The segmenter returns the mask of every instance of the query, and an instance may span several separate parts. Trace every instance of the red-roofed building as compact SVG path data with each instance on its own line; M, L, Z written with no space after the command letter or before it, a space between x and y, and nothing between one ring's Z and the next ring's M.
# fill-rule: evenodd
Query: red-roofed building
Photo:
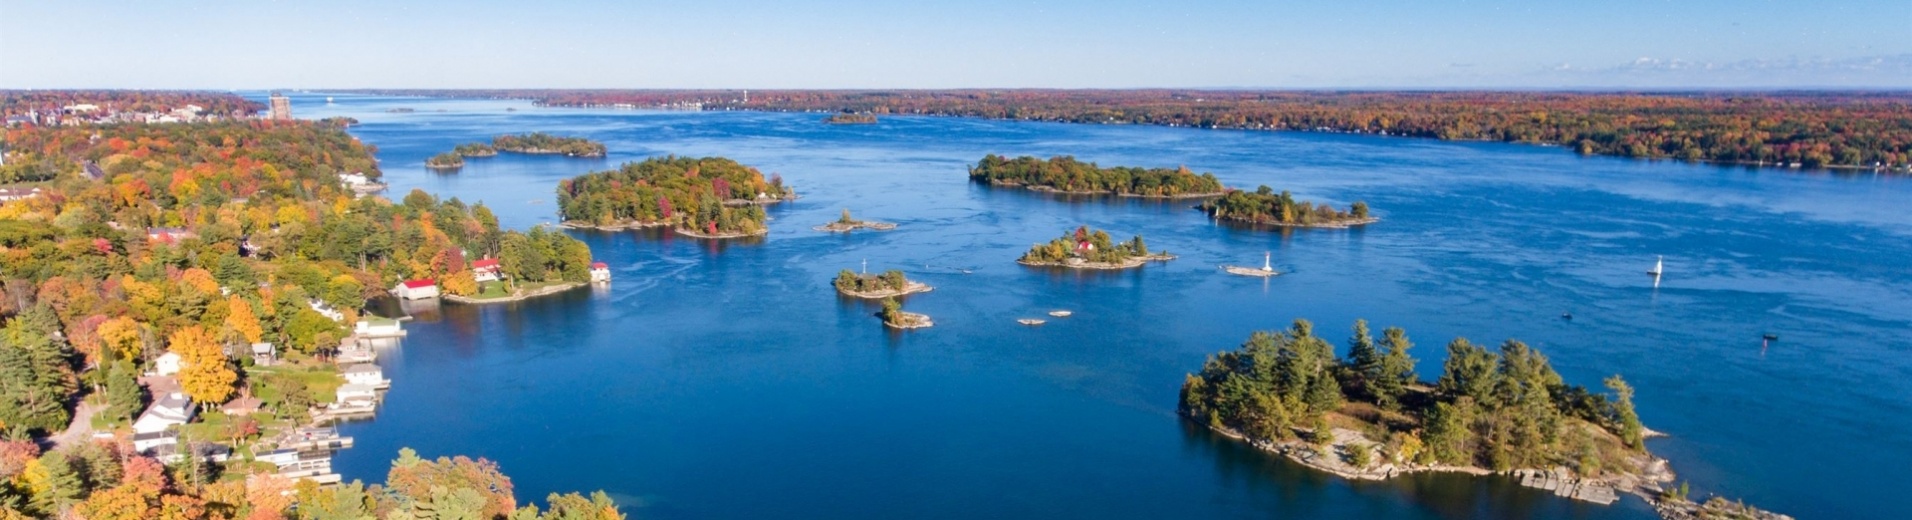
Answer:
M502 279L501 265L497 259L488 259L475 260L471 264L472 271L475 281L482 282L496 281Z
M391 292L396 297L407 300L435 298L440 295L435 280L430 279L406 280L393 288Z
M590 279L594 282L608 282L610 279L610 271L607 264L603 262L593 262L590 267Z

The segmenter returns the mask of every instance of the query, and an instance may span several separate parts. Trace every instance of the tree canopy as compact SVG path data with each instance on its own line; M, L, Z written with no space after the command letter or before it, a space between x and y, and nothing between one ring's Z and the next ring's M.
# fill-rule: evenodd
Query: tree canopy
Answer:
M996 184L1020 185L1073 193L1101 193L1155 197L1170 197L1221 193L1225 189L1213 174L1205 173L1198 175L1183 167L1175 169L1159 168L1111 167L1104 168L1092 163L1079 162L1072 156L1056 156L1046 160L1025 156L1009 159L991 153L968 170L972 181Z

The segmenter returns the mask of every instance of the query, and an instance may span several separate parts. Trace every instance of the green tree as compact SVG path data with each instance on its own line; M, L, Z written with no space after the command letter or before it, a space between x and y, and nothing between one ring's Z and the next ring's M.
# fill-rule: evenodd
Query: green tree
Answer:
M1611 422L1617 426L1617 434L1627 446L1636 450L1643 448L1643 434L1644 428L1634 408L1632 401L1634 389L1617 374L1604 380L1605 387L1615 393L1615 399L1612 403Z

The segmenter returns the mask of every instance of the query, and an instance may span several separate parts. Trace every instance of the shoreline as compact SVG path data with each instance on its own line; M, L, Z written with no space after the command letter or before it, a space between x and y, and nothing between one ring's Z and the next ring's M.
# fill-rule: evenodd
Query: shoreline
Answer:
M911 294L934 291L933 287L921 282L908 281L903 289L897 290L896 289L877 292L862 292L848 291L840 288L836 290L841 295L864 299L874 299L879 300L894 297L899 297Z
M1227 191L1168 195L1147 195L1131 193L1122 193L1109 190L1099 190L1081 191L1065 190L1047 186L1024 184L1025 183L988 180L986 184L993 187L1020 187L1025 190L1051 194L1068 195L1097 195L1144 199L1151 200L1174 200L1218 197L1226 194Z
M509 153L514 153L530 155L562 155L567 157L586 158L603 158L607 156L603 153L587 154L573 154L560 151L537 148L523 149L514 149L498 148L494 147L500 152Z
M1019 264L1031 267L1055 267L1073 269L1108 270L1118 270L1138 268L1144 266L1150 262L1165 262L1179 258L1173 255L1157 254L1131 257L1119 264L1114 264L1103 262L1093 262L1081 261L1077 258L1073 258L1059 262L1032 262L1020 259L1015 262ZM1074 263L1069 260L1079 260Z
M753 233L722 232L715 234L708 234L683 228L672 227L672 231L677 234L695 238L710 239L730 239L754 237L767 235L769 231L767 228Z
M932 327L934 324L929 316L923 314L897 311L901 318L907 323L893 323L888 320L882 320L883 326L893 329L906 330Z
M608 231L618 231L664 227L670 225L669 223L659 222L630 221L623 223L600 225L591 224L578 221L564 221L556 226L563 229L574 229Z
M1263 222L1239 219L1231 217L1216 218L1211 216L1211 220L1224 223L1254 226L1264 226L1280 228L1309 229L1348 229L1381 222L1378 217L1372 217L1350 221L1325 224L1293 224L1270 222Z
M839 233L848 233L853 232L858 229L869 229L877 231L885 231L897 229L897 224L885 222L871 221L856 221L851 223L834 222L827 224L812 227L813 231Z
M529 291L525 291L502 297L481 299L463 296L446 294L441 296L442 299L455 303L471 305L479 305L522 301L532 298L565 292L589 284L585 282L566 282L558 284L547 286Z
M1618 501L1621 494L1632 495L1642 499L1664 519L1682 520L1703 518L1707 512L1728 507L1741 507L1732 504L1670 499L1661 496L1663 484L1671 484L1675 479L1668 460L1644 451L1645 460L1639 465L1646 470L1641 474L1626 473L1599 477L1573 477L1565 469L1517 468L1499 472L1475 466L1425 465L1409 463L1382 462L1358 469L1342 461L1338 455L1354 444L1373 450L1382 445L1367 438L1365 434L1345 428L1331 428L1333 438L1327 448L1318 448L1300 439L1280 441L1255 441L1230 428L1208 425L1205 429L1307 468L1350 480L1381 481L1417 473L1459 473L1477 476L1503 475L1517 479L1522 487L1551 492L1560 498L1609 506ZM1791 520L1790 516L1745 506L1744 516L1730 517L1766 520ZM1176 414L1183 420L1193 421L1186 416Z

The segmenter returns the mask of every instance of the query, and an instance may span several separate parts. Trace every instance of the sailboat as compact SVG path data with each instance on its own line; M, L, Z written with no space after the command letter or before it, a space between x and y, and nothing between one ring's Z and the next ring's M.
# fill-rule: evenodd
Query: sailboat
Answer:
M1646 273L1659 278L1663 273L1663 256L1657 257L1655 266Z

